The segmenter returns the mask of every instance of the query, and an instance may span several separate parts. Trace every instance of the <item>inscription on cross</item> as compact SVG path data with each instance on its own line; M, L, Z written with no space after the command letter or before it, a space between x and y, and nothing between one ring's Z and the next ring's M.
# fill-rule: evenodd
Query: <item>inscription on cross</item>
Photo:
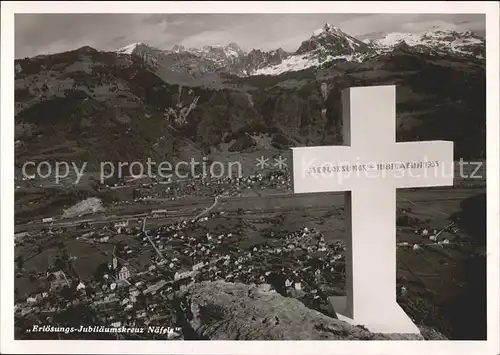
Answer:
M346 277L346 297L330 297L339 318L352 323L363 325L373 332L388 333L419 333L418 329L396 302L396 188L453 186L453 174L449 172L453 162L453 142L443 141L415 142L396 142L396 86L374 86L345 89L342 93L342 110L344 146L293 147L293 181L295 193L306 193L336 191L345 191L346 230L347 234Z

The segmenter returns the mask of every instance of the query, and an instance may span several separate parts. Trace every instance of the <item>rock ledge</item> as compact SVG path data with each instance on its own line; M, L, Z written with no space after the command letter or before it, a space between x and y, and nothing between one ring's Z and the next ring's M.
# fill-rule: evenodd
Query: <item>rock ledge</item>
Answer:
M256 286L237 283L229 283L221 281L196 283L185 287L176 294L182 323L197 339L228 340L424 340L424 336L412 334L380 334L372 333L360 326L353 326L308 308L298 300L282 296L271 290L269 285ZM431 339L447 339L436 331L426 328L422 333L429 340L425 334L430 335Z

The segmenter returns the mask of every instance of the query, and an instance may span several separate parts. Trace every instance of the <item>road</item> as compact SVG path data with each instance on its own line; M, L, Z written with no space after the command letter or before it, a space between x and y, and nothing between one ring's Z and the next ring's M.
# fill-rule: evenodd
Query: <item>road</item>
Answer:
M215 200L213 204L205 210L196 216L194 219L197 219L206 214L212 210L216 207L219 201L219 197L221 196L215 196Z

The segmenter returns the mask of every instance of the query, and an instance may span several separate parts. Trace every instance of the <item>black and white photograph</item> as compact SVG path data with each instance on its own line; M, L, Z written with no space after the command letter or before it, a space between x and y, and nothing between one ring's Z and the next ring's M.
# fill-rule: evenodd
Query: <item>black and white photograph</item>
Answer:
M470 341L498 346L498 303L498 200L498 168L498 109L490 111L490 89L498 90L498 4L482 2L482 10L461 11L435 12L393 12L327 11L302 3L304 11L288 10L285 1L268 12L237 11L238 3L219 3L206 13L185 2L186 11L168 11L167 2L146 14L137 2L137 13L116 13L125 2L108 3L107 11L90 1L93 11L54 11L57 2L39 12L11 1L12 57L6 60L5 27L2 23L2 73L13 78L2 83L2 210L2 249L2 279L9 272L10 290L2 280L2 303L12 303L1 316L9 319L13 341L20 345L58 340L127 342L121 350L154 340L168 352L192 341L370 341L404 341L424 343ZM495 77L487 75L487 52L494 57ZM79 351L65 346L64 353Z

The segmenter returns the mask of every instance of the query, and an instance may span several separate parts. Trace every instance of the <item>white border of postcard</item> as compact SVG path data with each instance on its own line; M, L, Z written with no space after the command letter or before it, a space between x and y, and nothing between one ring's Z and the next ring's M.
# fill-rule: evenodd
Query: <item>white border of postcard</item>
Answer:
M97 2L85 1L66 2L19 1L15 2L2 2L1 11L1 163L1 301L1 353L45 353L138 354L142 353L155 354L299 354L457 354L499 354L499 195L499 28L499 7L497 2L307 2L145 2ZM486 15L487 121L487 284L488 303L487 341L171 341L167 342L157 341L26 341L14 340L13 284L14 246L13 240L14 230L14 163L14 13L124 13L438 13L473 13Z

